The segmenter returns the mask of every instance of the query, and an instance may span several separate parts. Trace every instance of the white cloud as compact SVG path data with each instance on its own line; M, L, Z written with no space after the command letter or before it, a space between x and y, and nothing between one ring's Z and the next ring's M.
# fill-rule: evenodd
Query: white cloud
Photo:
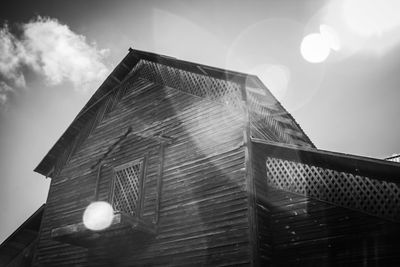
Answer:
M56 19L40 18L24 25L24 38L23 43L28 53L35 55L41 70L50 84L58 84L63 81L68 80L72 82L76 90L82 91L86 91L91 82L95 81L102 80L108 72L108 68L101 62L108 50L101 50L97 49L96 44L88 44L84 36L76 34L70 30L68 26L60 24Z
M14 90L6 83L2 81L0 81L0 106L4 105L7 101L10 93L12 93Z
M21 68L24 63L25 54L24 49L20 41L15 38L10 32L6 24L0 31L0 74L8 80L16 85L16 86L23 87L25 86L25 79L23 74Z
M7 25L0 29L0 77L3 81L0 85L4 89L6 84L8 88L22 88L26 87L24 71L27 67L45 78L49 85L56 85L66 81L70 81L76 91L85 92L94 87L95 84L103 80L108 72L107 66L102 62L108 51L98 49L95 43L88 43L84 36L75 33L66 25L61 24L58 20L54 19L38 17L38 18L20 26L21 34L16 37L9 29ZM6 95L0 91L0 104L5 103L8 98L3 96Z

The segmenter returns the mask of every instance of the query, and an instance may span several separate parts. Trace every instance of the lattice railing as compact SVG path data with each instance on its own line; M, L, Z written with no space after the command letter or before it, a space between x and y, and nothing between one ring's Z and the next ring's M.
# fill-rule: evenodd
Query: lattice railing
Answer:
M115 171L114 183L113 187L112 198L113 207L116 211L120 211L134 216L138 215L138 210L140 202L140 184L142 179L143 165L143 160L139 160L116 168Z
M400 220L400 188L398 184L372 178L334 170L287 160L272 157L268 157L266 161L267 176L268 184L272 187L304 195L313 198L325 201L330 202L336 205L357 210L374 215L395 220Z
M139 76L148 80L177 89L184 92L215 101L237 108L242 108L242 96L240 86L238 83L221 79L217 79L212 77L178 69L158 63L145 60L141 60L138 64L138 68L140 72Z

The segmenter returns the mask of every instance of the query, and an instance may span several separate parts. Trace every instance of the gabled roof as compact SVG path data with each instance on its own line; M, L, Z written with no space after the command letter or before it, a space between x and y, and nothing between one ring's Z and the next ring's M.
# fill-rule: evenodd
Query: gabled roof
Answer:
M287 116L295 128L306 142L312 146L314 146L310 140L291 116L273 96L257 76L223 69L186 61L180 60L170 57L142 51L136 50L130 48L129 52L111 73L102 84L79 113L68 128L35 169L36 172L46 176L50 176L59 157L65 157L74 148L68 148L68 146L80 133L85 125L96 116L97 110L103 101L117 90L125 79L131 74L138 62L143 61L154 63L181 71L225 81L231 81L238 84L246 84L246 88L260 88L269 95L267 96L273 98L278 109Z

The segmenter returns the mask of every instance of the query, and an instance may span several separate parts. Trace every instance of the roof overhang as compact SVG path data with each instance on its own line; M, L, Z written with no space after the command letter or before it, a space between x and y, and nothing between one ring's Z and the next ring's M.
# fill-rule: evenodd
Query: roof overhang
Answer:
M121 83L129 74L135 66L141 60L146 60L182 70L219 79L235 82L246 86L267 89L257 76L249 74L218 68L181 60L171 57L143 51L137 50L130 48L128 53L101 85L83 108L78 114L67 129L34 170L35 171L47 177L52 177L52 173L57 160L65 150L69 143L73 141L87 121L95 115L95 107L99 105L114 89L118 88ZM281 109L288 113L279 102ZM296 123L299 128L301 127ZM307 138L312 145L308 137Z
M260 153L256 154L265 157L274 157L294 161L298 161L302 163L314 165L329 169L333 169L339 171L346 172L362 176L373 177L379 180L383 179L388 182L398 183L400 175L400 164L395 162L384 160L360 156L316 149L314 148L308 148L285 144L268 142L263 140L255 139L251 139L255 149Z

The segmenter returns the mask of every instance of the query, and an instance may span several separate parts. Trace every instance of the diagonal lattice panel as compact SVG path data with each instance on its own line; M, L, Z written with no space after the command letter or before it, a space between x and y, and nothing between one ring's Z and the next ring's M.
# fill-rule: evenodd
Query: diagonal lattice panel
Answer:
M187 93L218 102L237 108L242 109L242 96L240 86L239 84L234 82L215 78L208 76L178 69L158 63L145 60L141 60L138 64L140 67L140 72L139 76L148 80L174 88Z
M243 110L243 105L241 88L240 84L229 80L219 79L204 75L176 68L147 60L140 60L137 66L138 76L153 82L177 89L183 92L204 98L221 103L225 105ZM260 96L247 91L248 102L251 119L252 130L259 130L263 139L305 146L310 146L306 138L300 129L293 123L291 119L285 117L284 113L287 113L274 104L266 105L274 99L259 99ZM267 98L263 95L262 98Z
M140 184L142 173L143 161L135 161L121 168L117 168L115 171L115 176L112 201L113 207L116 211L120 211L129 214L133 215L137 215L139 206L140 190Z
M268 185L272 187L304 195L313 198L329 202L339 206L354 209L370 214L389 219L400 220L400 189L398 184L387 182L383 180L379 180L369 177L361 176L297 162L270 157L267 157L266 164Z

